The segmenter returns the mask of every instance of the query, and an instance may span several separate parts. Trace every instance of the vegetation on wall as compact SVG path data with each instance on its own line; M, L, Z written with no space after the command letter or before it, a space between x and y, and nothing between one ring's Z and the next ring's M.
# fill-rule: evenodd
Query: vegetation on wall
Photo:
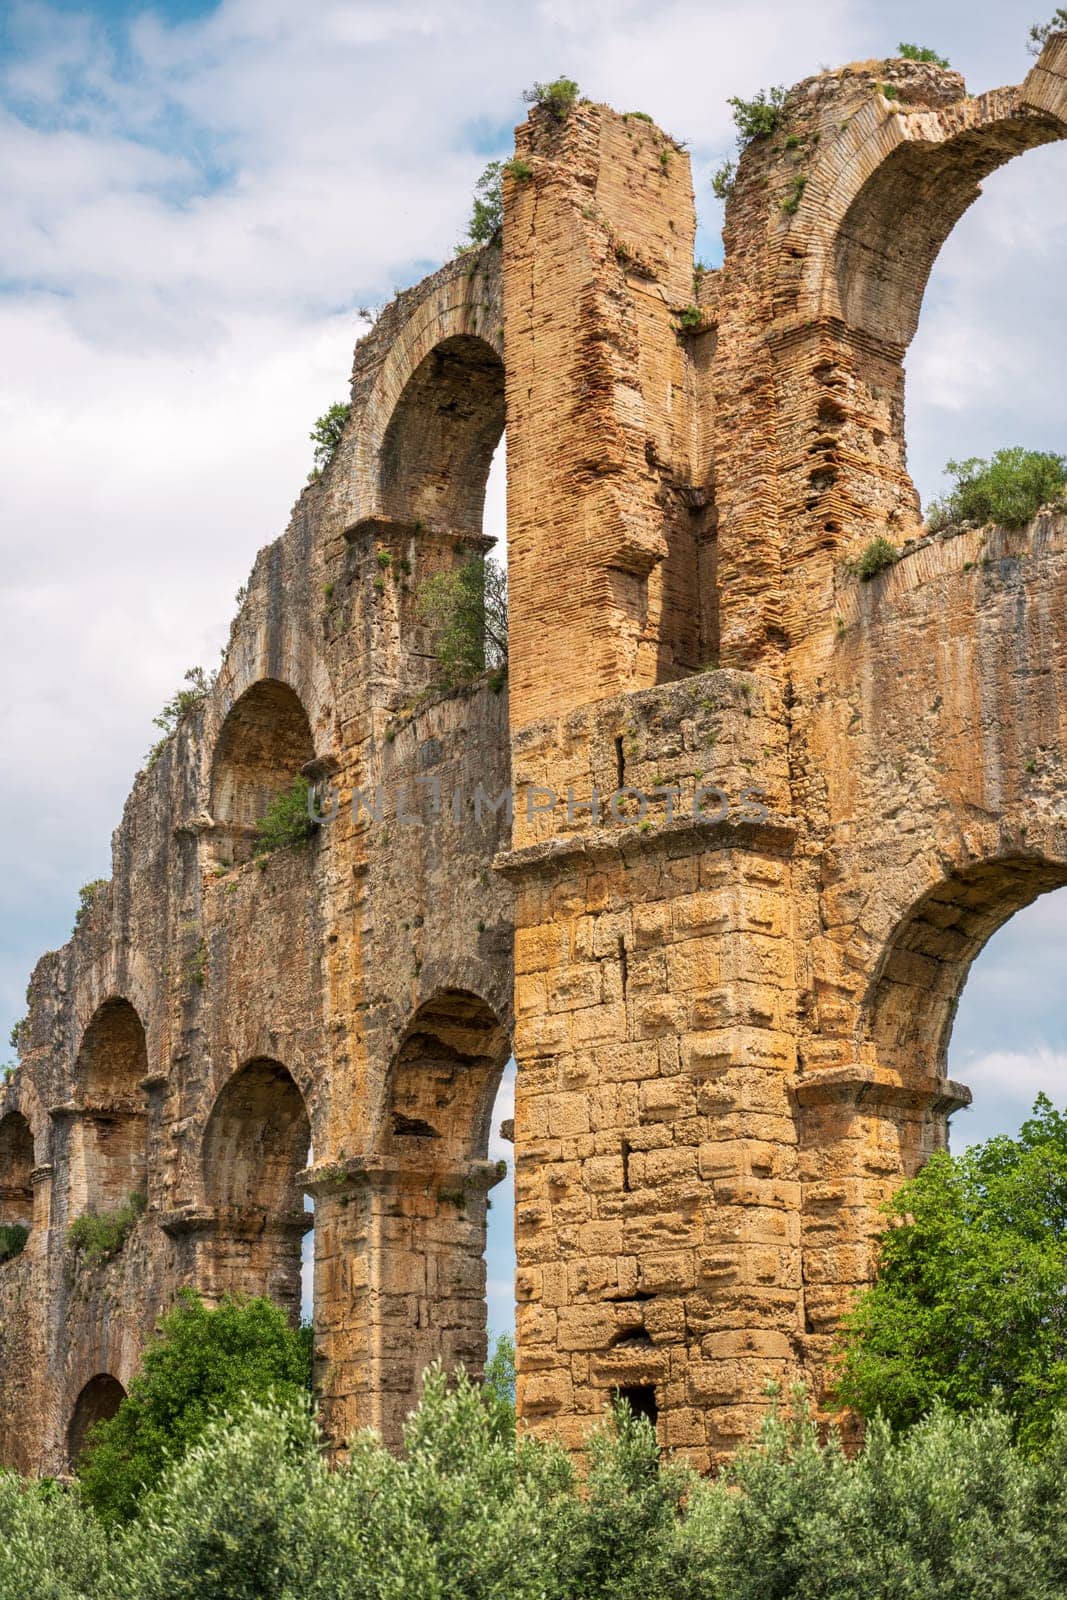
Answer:
M954 487L944 497L931 502L926 522L932 531L959 525L981 526L992 524L1009 529L1025 526L1044 505L1064 506L1067 487L1067 457L1054 453L1011 447L999 450L988 460L976 457L961 461L948 461L945 471L955 479Z
M309 806L311 787L308 779L302 775L297 775L288 789L284 790L272 801L265 814L256 824L256 838L253 852L256 857L263 857L277 850L305 844L315 832L318 825L311 816Z
M550 82L535 82L532 87L523 92L523 100L548 111L557 122L563 122L576 102L578 95L578 85L574 80L562 76Z
M728 98L737 132L737 143L741 148L755 138L768 137L778 130L783 120L786 98L786 91L783 85L776 85L767 90L760 90L750 101L734 95Z
M0 1265L20 1254L24 1248L29 1236L29 1228L25 1225L17 1223L13 1224L0 1224Z
M992 1404L1002 1408L1007 1425L1026 1449L1044 1447L1067 1416L1067 1117L1041 1095L1016 1139L1000 1135L955 1157L939 1151L885 1208L893 1221L880 1240L878 1277L849 1318L838 1394L841 1401L868 1417L881 1412L896 1429L917 1421L936 1403L959 1413Z
M946 69L950 66L950 61L931 48L910 43L901 42L898 46L899 56L904 59L933 64Z
M1057 8L1051 20L1044 24L1034 24L1030 30L1028 47L1032 55L1039 56L1045 45L1051 37L1057 34L1067 32L1067 8Z
M107 888L107 879L97 879L82 885L78 892L79 896L79 903L75 915L75 928L81 924L90 911L95 898L99 890Z
M184 717L201 705L214 684L217 675L215 671L208 673L201 667L197 666L186 670L184 680L188 687L178 689L153 720L154 726L161 730L161 736L147 753L146 762L149 768L155 765L170 738Z
M335 402L317 418L309 436L314 446L314 468L313 477L317 477L328 466L340 443L351 409L350 402Z
M185 1290L146 1346L141 1369L115 1415L91 1429L86 1450L77 1467L83 1497L106 1524L130 1520L144 1495L160 1480L170 1457L179 1458L203 1434L211 1419L255 1398L271 1396L280 1403L299 1402L310 1386L310 1341L305 1333L291 1328L283 1312L266 1300L226 1301L216 1309L208 1309L191 1290Z
M86 1265L94 1267L111 1258L121 1250L140 1216L145 1212L147 1198L140 1192L131 1192L124 1205L112 1212L87 1212L76 1218L67 1229L67 1244Z
M487 670L501 675L506 671L508 647L507 579L505 570L490 558L472 557L448 571L435 574L422 585L417 598L417 612L428 627L443 686L453 688L470 682Z
M884 536L877 536L867 544L857 559L846 563L846 569L853 575L866 582L893 565L900 559L900 549Z

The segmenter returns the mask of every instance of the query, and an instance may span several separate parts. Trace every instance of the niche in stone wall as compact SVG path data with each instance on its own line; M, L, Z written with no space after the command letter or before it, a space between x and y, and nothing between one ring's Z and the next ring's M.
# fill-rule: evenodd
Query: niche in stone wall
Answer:
M211 786L211 813L219 829L219 857L232 864L248 860L252 854L257 825L277 798L292 787L315 753L309 720L299 697L290 686L276 679L264 679L250 687L234 704L224 722L214 751Z
M133 1194L143 1196L146 1191L148 1118L143 1081L149 1072L144 1028L135 1007L122 998L110 998L97 1009L84 1034L75 1069L81 1113L75 1128L72 1167L86 1210L97 1213L113 1212L125 1205Z
M32 1223L33 1197L31 1175L34 1164L33 1138L29 1123L22 1114L12 1111L0 1119L0 1229L28 1229ZM0 1234L0 1262L4 1259L12 1240Z
M266 1295L298 1318L301 1296L301 1238L313 1225L313 1213L306 1209L298 1176L308 1163L311 1140L310 1124L302 1093L288 1070L278 1061L260 1057L245 1064L222 1088L211 1112L204 1135L202 1167L205 1198L218 1215L218 1237L229 1280L218 1285L229 1292Z

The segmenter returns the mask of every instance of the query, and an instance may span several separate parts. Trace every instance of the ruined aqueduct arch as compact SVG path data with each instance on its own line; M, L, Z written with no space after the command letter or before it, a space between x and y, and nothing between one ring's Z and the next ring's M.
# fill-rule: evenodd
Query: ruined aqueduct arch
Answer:
M947 1113L967 1092L945 1078L945 1042L968 965L995 927L1040 892L1067 882L1066 522L1046 512L1029 529L924 531L904 461L903 359L937 250L989 170L1023 150L1067 134L1067 37L1054 37L1022 86L971 98L954 72L901 60L819 74L789 95L786 138L756 140L745 153L727 212L725 265L695 281L688 157L649 122L581 102L561 124L537 109L519 130L502 243L459 258L390 305L354 355L351 419L329 468L301 493L286 533L259 554L218 680L135 785L114 841L114 872L67 944L35 969L21 1067L0 1096L0 1205L4 1219L33 1221L24 1251L0 1266L0 1458L30 1470L62 1471L95 1416L135 1374L145 1329L187 1283L205 1293L270 1292L296 1312L305 1194L315 1197L315 1372L324 1422L339 1445L362 1422L394 1441L430 1358L477 1366L485 1355L484 1247L488 1114L509 1048L518 1058L515 1128L519 1405L523 1426L578 1445L614 1387L655 1418L661 1439L706 1467L754 1426L767 1378L823 1380L836 1319L869 1275L880 1201L944 1139ZM507 423L510 681L443 695L414 599L425 578L479 550L484 479ZM250 861L255 822L300 772L337 792L337 815L302 848ZM148 1202L121 1250L99 1267L71 1258L66 1230L86 1207L109 1208L137 1184ZM877 533L904 547L894 568L861 585L845 565ZM622 787L682 791L674 811L588 808ZM726 800L718 819L692 813L693 790L713 783ZM511 783L514 816L470 803ZM400 792L424 807L417 827L397 815ZM527 810L531 785L559 799Z

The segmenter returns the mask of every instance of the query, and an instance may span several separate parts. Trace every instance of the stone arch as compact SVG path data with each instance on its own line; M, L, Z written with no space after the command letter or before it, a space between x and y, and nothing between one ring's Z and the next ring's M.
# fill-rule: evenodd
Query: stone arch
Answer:
M915 330L929 272L952 228L981 192L981 182L991 172L1024 151L1067 137L1067 34L1051 39L1024 84L970 97L957 74L944 73L942 85L931 84L928 73L918 93L925 103L911 104L906 81L899 100L891 105L869 94L843 123L824 133L792 232L806 239L797 311L803 316L840 318L846 326L903 353ZM796 295L785 280L795 281L796 250L784 253L779 269L781 293L788 303Z
M228 1209L257 1209L266 1214L279 1215L303 1209L297 1175L305 1167L311 1138L310 1125L303 1096L289 1070L275 1060L263 1057L248 1062L229 1079L218 1095L208 1120L203 1143L203 1172L205 1192L211 1204Z
M251 685L233 704L223 723L214 747L211 772L211 814L226 836L233 862L250 858L257 822L264 816L273 801L289 787L316 755L310 722L300 697L290 685L274 678L264 678Z
M35 1162L33 1134L29 1122L21 1112L13 1110L0 1117L0 1227L20 1226L28 1228L32 1224L33 1204L33 1191L31 1177Z
M147 1178L147 1108L143 1081L149 1073L145 1030L138 1011L124 997L110 996L98 1006L84 1032L75 1065L75 1079L80 1107L80 1150L75 1154L80 1160L83 1193L89 1210L101 1212L119 1209L133 1193L144 1194Z
M383 438L379 464L379 492L382 510L388 517L480 536L486 484L493 455L504 429L504 368L498 353L481 337L466 333L451 336L436 344L413 371L398 400Z
M350 486L352 520L386 515L479 535L482 501L491 458L504 426L501 251L489 245L476 254L452 261L397 305L408 314L394 329L363 407ZM419 432L419 421L432 423L427 434ZM445 481L450 471L457 481Z
M1038 896L1067 883L1067 863L1021 854L996 857L954 871L919 897L898 922L875 969L865 1001L862 1023L865 1035L873 1045L877 1063L910 1083L944 1081L951 1026L972 961L995 931Z
M299 1176L308 1163L312 1132L303 1095L289 1070L276 1060L260 1056L243 1065L220 1090L208 1119L202 1145L202 1180L214 1230L214 1260L204 1277L213 1291L268 1295L298 1320L300 1304L300 1240L313 1224L304 1208Z
M67 1454L70 1467L76 1468L88 1441L89 1432L96 1423L111 1420L126 1397L126 1388L110 1374L101 1372L95 1375L83 1386L74 1405L67 1431Z
M493 1103L510 1050L509 1033L487 1001L467 990L441 989L419 1006L404 1031L392 1068L387 1105L387 1136L395 1147L409 1154L420 1152L436 1164L486 1158Z

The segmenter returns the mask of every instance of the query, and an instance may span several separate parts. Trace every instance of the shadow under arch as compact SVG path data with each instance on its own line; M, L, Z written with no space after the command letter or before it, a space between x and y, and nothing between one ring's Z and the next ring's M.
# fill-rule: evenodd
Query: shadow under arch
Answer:
M257 1057L238 1069L220 1090L206 1123L201 1154L203 1191L214 1222L199 1280L215 1294L265 1295L287 1310L294 1322L299 1320L301 1293L301 1238L313 1225L313 1215L305 1210L299 1176L307 1164L311 1140L310 1122L303 1095L288 1069L275 1059Z
M492 1110L511 1046L508 1031L488 1003L476 994L460 989L443 989L420 1005L404 1030L392 1068L387 1108L388 1132L396 1148L423 1155L433 1163L445 1165L464 1160L483 1160L487 1154Z
M496 350L479 336L467 333L446 337L427 354L412 373L398 399L385 432L380 453L379 490L381 509L387 517L471 535L481 535L485 490L492 458L503 432L505 420L504 366Z
M76 1467L85 1449L90 1431L97 1422L108 1421L115 1415L126 1396L126 1388L109 1373L98 1373L87 1382L78 1395L67 1430L67 1454L70 1467Z
M293 688L279 679L264 678L251 685L233 704L222 725L212 756L210 795L211 814L223 833L222 849L235 864L250 858L257 825L277 798L291 787L305 766L315 758L315 748L309 719L302 701Z
M33 1218L33 1202L32 1173L34 1165L34 1145L32 1132L29 1122L21 1112L13 1110L0 1117L0 1227L31 1227Z
M143 1080L149 1074L145 1030L139 1013L127 999L113 995L101 1003L85 1028L75 1065L75 1080L81 1107L76 1127L76 1142L80 1142L80 1165L85 1205L90 1211L101 1212L117 1210L133 1195L146 1193L148 1118Z

